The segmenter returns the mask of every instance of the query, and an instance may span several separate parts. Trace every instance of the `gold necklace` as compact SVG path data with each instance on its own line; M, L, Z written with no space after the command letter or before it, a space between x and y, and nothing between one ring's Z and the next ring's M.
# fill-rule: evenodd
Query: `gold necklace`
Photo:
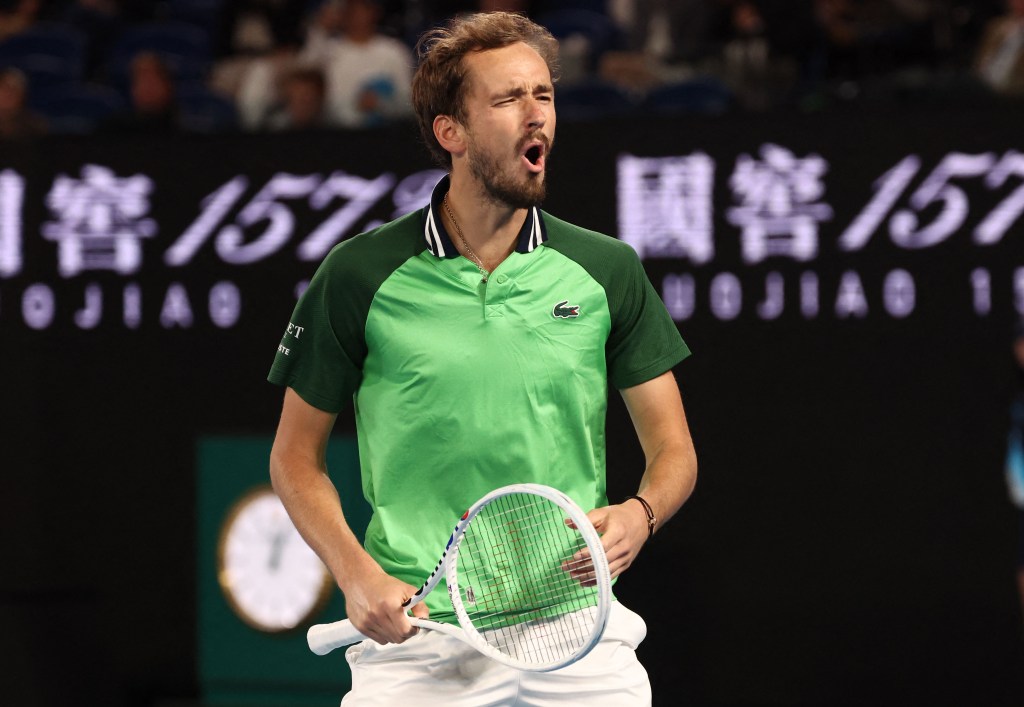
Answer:
M482 277L482 282L486 283L490 273L484 267L481 259L475 253L467 241L449 205L447 192L443 199L443 205L447 214L452 222L468 256L478 269Z

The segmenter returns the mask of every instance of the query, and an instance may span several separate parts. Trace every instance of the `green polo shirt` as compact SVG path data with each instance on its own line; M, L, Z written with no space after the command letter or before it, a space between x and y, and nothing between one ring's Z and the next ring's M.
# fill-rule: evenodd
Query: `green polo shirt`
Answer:
M579 228L530 208L514 252L484 282L474 263L459 255L438 214L449 183L447 176L436 186L429 206L336 246L325 259L295 308L270 372L269 381L291 387L309 404L332 413L354 400L364 496L374 510L365 537L366 550L392 575L418 587L432 570L457 519L468 506L490 490L511 483L543 483L562 490L586 510L606 505L605 429L608 383L621 390L658 377L690 353L645 273L636 252L618 240ZM433 619L453 621L451 607L441 591L426 599Z

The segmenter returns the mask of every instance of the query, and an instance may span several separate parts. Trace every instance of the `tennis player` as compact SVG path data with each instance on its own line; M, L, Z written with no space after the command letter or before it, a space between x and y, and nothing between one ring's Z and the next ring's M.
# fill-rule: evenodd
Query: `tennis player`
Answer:
M547 31L517 14L487 13L460 17L422 37L412 94L424 139L449 174L437 184L428 207L340 244L328 255L295 308L268 378L288 388L270 462L273 484L300 532L329 568L344 594L348 617L369 639L347 649L354 684L343 705L443 704L448 706L584 704L594 707L650 704L650 682L634 651L647 633L641 617L615 602L603 640L589 655L567 668L548 673L519 672L484 657L457 639L412 627L401 607L431 572L455 518L484 493L508 483L542 483L561 489L584 508L602 536L613 578L628 569L651 534L677 511L695 486L696 459L672 368L690 353L630 247L615 239L581 229L540 210L556 127L557 42ZM362 547L347 525L337 491L327 476L324 451L338 411L352 399L355 407L363 490L373 512ZM608 504L605 472L605 420L609 382L625 400L647 462L635 497ZM434 592L412 610L418 616L456 624L444 592Z

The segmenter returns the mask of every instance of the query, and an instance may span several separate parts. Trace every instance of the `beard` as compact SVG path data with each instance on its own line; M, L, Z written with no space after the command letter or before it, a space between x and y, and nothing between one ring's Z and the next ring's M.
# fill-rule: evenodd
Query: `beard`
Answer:
M527 174L524 178L508 168L504 158L495 154L477 149L475 144L471 144L468 165L471 173L483 187L485 196L496 203L516 209L540 206L546 197L546 172ZM529 135L520 140L511 156L518 160L526 143L534 139L539 139L545 143L545 159L550 155L551 141L544 135Z

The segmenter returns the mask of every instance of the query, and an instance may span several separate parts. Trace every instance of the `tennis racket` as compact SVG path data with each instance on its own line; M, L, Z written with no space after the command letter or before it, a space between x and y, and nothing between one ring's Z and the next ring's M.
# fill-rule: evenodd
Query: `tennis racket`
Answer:
M409 616L413 625L454 636L496 661L521 670L544 672L559 669L580 660L598 643L607 623L611 598L609 567L599 535L581 508L559 490L536 484L517 484L500 488L479 499L459 520L434 571L406 604L407 609L422 601L445 575L449 597L460 627ZM311 651L320 655L367 638L347 620L312 626L306 635Z

